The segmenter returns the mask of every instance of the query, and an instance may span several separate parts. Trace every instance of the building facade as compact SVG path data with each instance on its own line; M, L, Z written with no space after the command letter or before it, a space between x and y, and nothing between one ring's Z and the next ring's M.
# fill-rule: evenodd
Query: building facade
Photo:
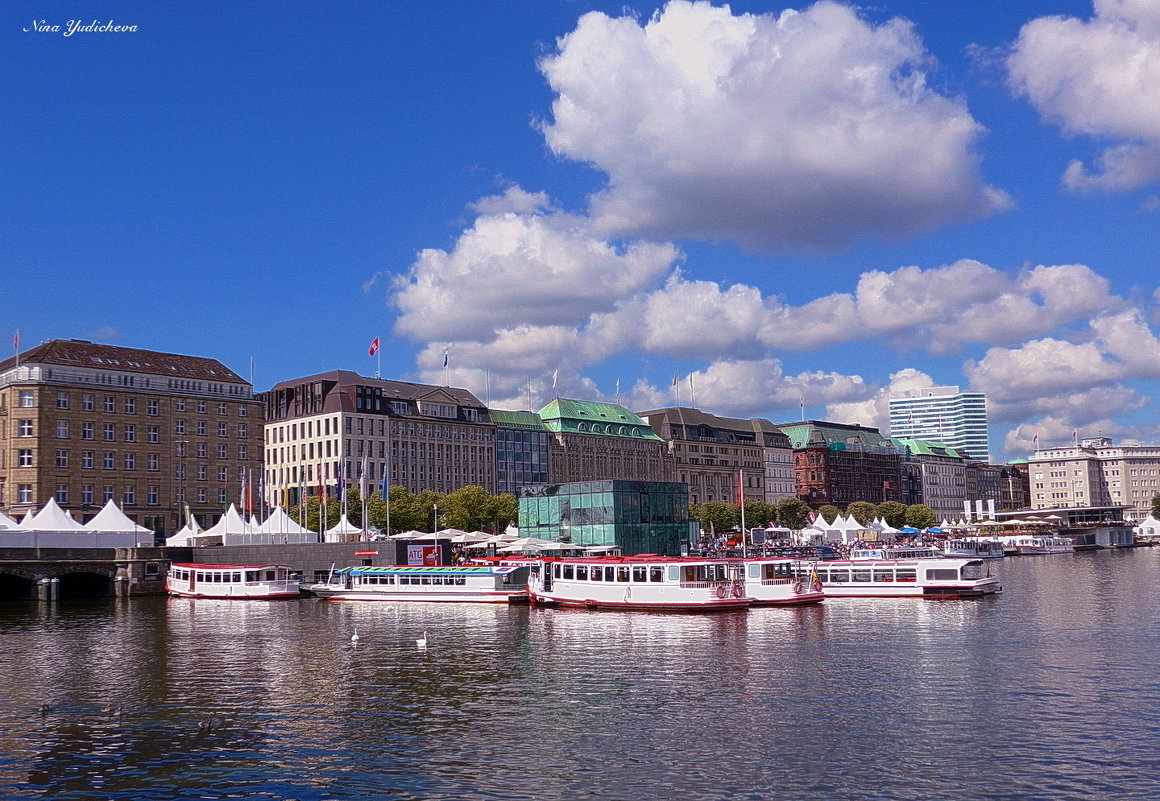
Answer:
M643 482L612 480L525 487L521 490L519 500L519 527L521 534L551 541L570 543L578 547L616 546L626 555L646 553L675 556L687 553L692 529L688 517L688 492L684 483L664 482Z
M185 505L204 525L216 520L230 503L242 501L243 485L253 486L262 473L262 405L254 399L251 385L217 360L98 344L80 340L53 340L0 363L0 508L14 517L36 509L52 498L82 521L91 517L109 500L116 502L131 519L164 537L182 526Z
M825 505L834 505L841 509L856 501L875 503L902 500L902 460L897 447L876 429L857 425L810 420L777 425L790 439L794 449L796 496L815 509Z
M967 484L967 460L964 454L941 444L912 439L892 438L904 461L918 466L921 503L931 508L939 520L951 520L963 514L965 501L969 496Z
M960 392L957 386L925 388L903 396L889 399L889 417L891 437L922 440L942 444L963 452L973 459L984 462L990 462L985 394L981 393Z
M676 462L665 441L654 432L646 421L620 405L556 398L538 412L549 437L549 474L553 483L560 484L575 482L617 480L655 482L673 482L676 477Z
M1111 439L1103 437L1083 438L1066 446L1039 450L1028 459L1028 468L1032 509L1083 507L1129 507L1124 517L1138 520L1144 520L1151 511L1151 498L1160 493L1160 445L1114 445Z
M340 486L357 486L364 481L368 494L382 487L385 472L388 485L402 486L415 493L427 490L448 493L465 486L480 486L490 493L496 493L496 429L485 406L469 390L363 377L353 372L340 370L286 381L259 395L268 418L265 432L266 502L278 505L296 505L302 496L322 492L332 496Z
M521 487L549 483L549 435L537 413L524 411L509 411L490 409L488 413L495 426L497 492L517 495Z

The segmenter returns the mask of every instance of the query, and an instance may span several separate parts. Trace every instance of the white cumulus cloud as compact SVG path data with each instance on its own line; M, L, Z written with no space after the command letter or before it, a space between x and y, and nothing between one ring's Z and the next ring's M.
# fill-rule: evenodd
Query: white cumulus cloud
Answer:
M859 17L854 8L825 0L800 12L791 10L778 15L733 14L728 6L673 0L647 21L589 12L539 65L557 96L543 131L551 150L563 157L589 163L608 175L608 187L590 199L593 221L606 232L669 238L689 236L736 241L752 249L837 248L866 236L900 238L947 223L980 217L1010 207L1008 196L980 180L975 146L983 131L960 100L939 95L926 85L924 72L932 63L911 23L899 18L875 27Z
M1160 180L1160 4L1150 0L1095 0L1093 17L1087 20L1058 16L1039 18L1024 25L1007 61L1010 88L1019 96L1025 96L1044 117L1059 124L1065 133L1114 140L1099 156L1094 170L1075 160L1067 168L1062 179L1068 187L1078 190L1126 190Z

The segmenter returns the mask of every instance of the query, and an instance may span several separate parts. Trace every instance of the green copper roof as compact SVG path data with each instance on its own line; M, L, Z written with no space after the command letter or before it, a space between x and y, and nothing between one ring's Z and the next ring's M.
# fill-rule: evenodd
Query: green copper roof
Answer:
M804 421L789 423L779 423L778 427L788 436L794 449L799 449L824 445L834 451L851 450L868 450L883 449L889 451L896 451L894 443L875 429L873 429L814 421Z
M622 406L614 404L556 398L539 411L539 415L548 431L560 433L581 433L620 436L664 442L651 428L647 422Z
M949 446L936 442L905 438L894 438L890 440L898 447L908 449L913 455L922 456L943 456L962 459L970 458L967 454Z
M527 429L543 431L544 425L539 415L533 412L499 410L489 409L489 417L497 427Z

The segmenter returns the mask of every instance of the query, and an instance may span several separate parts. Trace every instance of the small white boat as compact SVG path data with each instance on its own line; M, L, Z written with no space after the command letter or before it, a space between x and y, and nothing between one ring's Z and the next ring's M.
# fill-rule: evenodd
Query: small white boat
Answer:
M534 604L599 609L698 612L738 609L748 607L753 599L747 593L742 563L738 560L730 559L638 555L613 557L547 558L531 570L528 583L530 599Z
M327 582L314 584L307 589L323 599L336 600L428 602L518 603L528 601L528 569L526 565L500 564L496 565L423 566L377 566L347 567L334 571Z
M300 589L297 576L291 573L289 567L284 565L234 565L191 563L172 563L166 576L165 589L171 596L234 599L279 599L300 597Z
M978 596L1000 592L1002 588L989 563L979 559L936 558L901 560L839 560L816 562L799 561L796 568L797 574L804 579L816 576L821 583L826 597L900 597L955 598Z
M753 606L788 606L818 603L825 599L824 586L816 576L799 576L796 570L799 560L788 558L758 558L744 560L746 594L751 598Z
M1004 545L1014 548L1018 555L1036 555L1066 553L1073 553L1075 549L1072 541L1068 538L1045 535L1018 535L1004 538Z
M947 557L962 558L1003 558L1005 554L1003 544L997 540L988 538L959 538L946 540L943 545L942 555Z
M938 549L933 547L917 546L882 546L884 547L853 549L850 554L850 560L876 560L941 558L944 554Z

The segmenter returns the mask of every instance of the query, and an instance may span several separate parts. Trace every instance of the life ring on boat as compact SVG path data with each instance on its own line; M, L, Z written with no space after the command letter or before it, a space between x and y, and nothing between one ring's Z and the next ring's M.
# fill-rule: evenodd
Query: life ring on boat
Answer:
M802 582L799 580L795 580L792 585L792 592L796 595L802 593L804 588Z
M743 598L745 591L744 586L739 582L734 584L732 590L732 594L734 598Z
M727 595L728 591L725 585L718 585L715 590L716 596L720 599L724 599Z
M823 584L819 579L815 579L811 584L811 588L813 592L823 592Z

